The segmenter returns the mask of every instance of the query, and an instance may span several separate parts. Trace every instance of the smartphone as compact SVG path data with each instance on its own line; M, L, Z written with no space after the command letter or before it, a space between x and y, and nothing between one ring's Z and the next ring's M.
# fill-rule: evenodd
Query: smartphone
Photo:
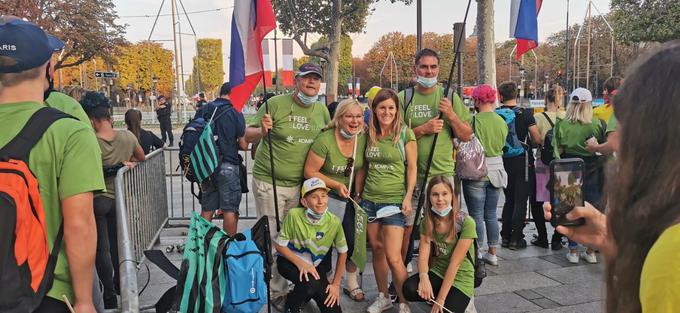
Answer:
M568 220L565 215L577 206L584 206L583 193L583 180L585 176L585 164L583 160L579 158L564 159L554 160L550 163L550 178L549 187L552 211L552 218L551 222L553 226L579 226L584 224L585 220L581 218L577 220Z

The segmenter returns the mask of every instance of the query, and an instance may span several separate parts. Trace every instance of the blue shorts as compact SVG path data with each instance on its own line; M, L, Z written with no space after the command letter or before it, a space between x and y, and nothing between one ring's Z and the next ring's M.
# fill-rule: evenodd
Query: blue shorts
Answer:
M222 163L217 171L212 177L212 179L206 181L201 184L201 188L202 192L200 202L202 211L214 211L219 209L226 213L229 212L239 214L239 208L242 197L240 182L240 174L238 165L226 163Z
M402 203L375 203L369 200L362 199L360 205L365 211L369 220L375 219L378 210L384 207L389 206L396 206L401 207ZM403 228L406 225L404 213L399 213L397 214L371 221L368 223L373 223L380 222L381 225L398 226Z

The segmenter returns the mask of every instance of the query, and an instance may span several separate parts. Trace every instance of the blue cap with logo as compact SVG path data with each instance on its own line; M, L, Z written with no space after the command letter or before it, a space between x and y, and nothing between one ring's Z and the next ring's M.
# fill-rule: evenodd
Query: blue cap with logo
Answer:
M39 67L50 59L53 53L64 48L64 43L56 37L48 34L38 26L30 22L7 16L0 16L0 57L9 58L10 62L4 62L0 63L0 73L16 73Z

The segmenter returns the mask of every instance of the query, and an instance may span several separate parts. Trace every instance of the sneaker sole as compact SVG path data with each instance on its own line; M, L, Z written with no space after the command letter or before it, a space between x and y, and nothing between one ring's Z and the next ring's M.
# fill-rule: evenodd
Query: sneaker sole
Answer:
M384 312L393 308L394 306L390 303L391 304L387 307L382 308L380 311L377 312ZM366 312L369 313L374 313L372 312L367 310Z

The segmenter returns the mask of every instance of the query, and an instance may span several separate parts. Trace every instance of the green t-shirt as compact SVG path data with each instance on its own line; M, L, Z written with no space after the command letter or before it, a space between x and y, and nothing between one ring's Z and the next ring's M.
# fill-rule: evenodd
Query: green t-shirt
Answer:
M481 112L476 114L473 118L472 124L474 127L473 131L485 150L485 157L495 157L502 156L505 142L508 132L508 127L503 118L494 112Z
M368 167L362 198L377 203L402 203L406 192L406 177L405 150L400 152L401 143L393 144L393 134L375 142L377 143L373 146L366 147L366 160ZM411 129L404 126L403 132L406 138L403 141L404 148L408 142L416 140L415 135ZM401 137L401 133L396 135Z
M559 147L563 147L563 153L569 154L577 156L589 157L595 155L585 150L585 141L592 137L597 138L600 143L604 142L605 137L604 134L605 130L600 119L593 117L592 122L588 124L584 124L579 122L574 123L564 119L557 122L553 131L553 139L554 157L559 159Z
M336 140L335 133L335 129L332 128L321 133L315 140L309 150L324 160L324 163L320 171L321 173L334 180L343 184L348 187L349 182L349 178L344 175L349 159L341 152ZM367 136L362 133L357 136L356 151L354 161L355 175L364 163L364 155L366 147ZM335 189L330 192L336 193Z
M333 246L340 253L346 253L348 248L344 232L339 218L328 210L317 224L312 224L305 215L305 208L298 207L290 210L285 217L281 230L278 235L276 242L279 246L286 246L295 254L302 259L311 264L318 266Z
M676 270L680 267L680 228L680 224L676 224L663 231L651 248L645 259L640 276L639 296L642 310L642 312L652 312L667 313L676 312L680 306L680 272Z
M400 92L398 95L400 103L399 107L401 116L405 124L413 129L424 124L439 114L439 103L443 95L443 88L440 86L437 90L428 95L424 95L414 90L414 94L413 99L404 113L404 101L405 91ZM437 144L429 173L430 178L437 175L453 176L455 172L455 162L453 158L453 142L452 144L453 131L448 120L445 119L445 125L444 130L440 132L437 140ZM434 135L424 135L417 140L418 148L418 176L419 180L423 178L432 144L433 144ZM453 97L452 102L453 110L461 120L469 123L471 119L469 111L457 94L453 93Z
M609 119L607 123L607 127L606 131L607 135L608 133L616 131L618 126L618 121L614 115L612 114Z
M274 97L268 100L269 111L273 121L273 128L271 132L276 180L276 184L285 187L292 187L300 184L303 179L303 169L308 151L315 138L330 121L330 116L328 110L322 103L318 102L306 108L294 103L291 93ZM257 179L267 182L271 181L270 157L266 135L260 142L256 153L253 174ZM255 126L259 127L265 112L264 104L257 113Z
M51 249L59 227L62 221L61 200L82 193L105 190L99 147L92 129L82 122L69 118L56 121L46 132L41 139L33 148L30 153L28 165L37 178L45 215L48 241ZM0 147L6 145L20 130L32 114L44 105L31 102L19 102L21 103L0 104L0 125L3 125L0 134ZM65 244L63 240L55 271L55 278L48 296L63 301L62 295L66 295L71 303L75 302L73 291L71 285L71 278L67 261Z
M459 239L455 239L451 242L446 242L447 233L440 234L433 231L432 238L438 253L430 270L438 276L443 279L450 263L452 254ZM474 291L474 266L470 259L466 256L460 266L457 273L452 286L457 288L467 296L472 298ZM462 225L462 229L460 232L460 239L473 239L477 238L476 225L472 217L461 211L457 217L456 225ZM475 254L474 245L473 244L468 252L472 259ZM420 233L425 235L425 223L420 223Z
M65 94L58 92L54 91L50 93L50 94L45 103L46 106L54 108L71 115L75 117L79 120L85 123L91 127L91 124L89 118L78 101L75 99Z
M112 166L130 160L138 143L137 138L129 130L116 130L116 135L113 140L109 141L101 138L97 138L98 143L101 151L102 164L105 166ZM111 198L115 198L115 187L114 189L115 176L111 176L106 178L105 177L106 187L106 192L101 195Z

